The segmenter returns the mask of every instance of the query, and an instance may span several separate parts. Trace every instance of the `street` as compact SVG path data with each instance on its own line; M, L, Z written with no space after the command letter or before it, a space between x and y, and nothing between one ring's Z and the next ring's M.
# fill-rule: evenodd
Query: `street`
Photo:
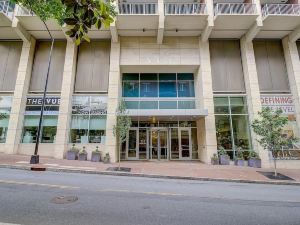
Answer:
M300 186L285 185L273 185L215 182L162 179L139 178L135 177L95 175L85 174L45 172L37 172L7 169L0 169L0 223L31 225L195 225L300 225ZM64 204L55 204L54 197L61 197L57 200L63 200L62 196L78 197L77 201Z

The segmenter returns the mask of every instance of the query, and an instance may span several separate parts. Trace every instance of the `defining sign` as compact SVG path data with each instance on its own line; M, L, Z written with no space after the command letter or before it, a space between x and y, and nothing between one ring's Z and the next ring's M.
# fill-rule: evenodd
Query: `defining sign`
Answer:
M262 107L267 107L272 109L273 110L281 109L285 115L294 115L295 111L294 104L292 97L292 95L261 95L261 101Z

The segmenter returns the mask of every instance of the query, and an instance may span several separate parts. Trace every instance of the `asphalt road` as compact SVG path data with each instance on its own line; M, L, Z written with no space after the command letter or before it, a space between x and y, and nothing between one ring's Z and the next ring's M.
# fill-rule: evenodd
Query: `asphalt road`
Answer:
M140 178L69 173L36 172L6 169L0 169L0 223L31 225L195 225L300 225L300 186L293 186L250 184L214 182ZM52 203L52 199L61 196L75 196L79 198L76 202L61 204Z

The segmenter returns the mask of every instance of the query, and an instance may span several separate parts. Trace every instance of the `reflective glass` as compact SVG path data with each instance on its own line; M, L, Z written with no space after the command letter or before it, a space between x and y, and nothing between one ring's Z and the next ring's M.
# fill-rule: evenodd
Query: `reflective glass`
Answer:
M164 74L159 74L159 80L162 81L174 81L172 80L176 81L176 74L174 73L162 73Z
M217 140L218 148L219 150L221 146L222 147L227 150L231 150L232 148L232 140L231 133L230 120L230 116L228 115L216 115L215 118L216 128Z
M138 81L139 79L139 74L130 73L126 73L124 74L123 75L123 81L127 81L130 80L130 81L134 80Z
M248 120L248 116L244 115L232 115L232 121L234 140L236 149L239 148L243 149L244 150L249 150L251 149L250 132Z
M139 97L139 82L137 81L125 81L127 82L123 82L123 97Z
M232 114L246 114L247 112L247 107L246 98L244 97L230 97L230 101L231 111Z
M180 73L178 74L177 75L177 79L180 80L192 80L193 82L194 78L194 77L192 73Z
M159 85L159 97L177 97L176 84L175 80L174 82L160 82Z
M140 101L140 109L158 109L158 102L156 101Z
M178 101L178 109L195 109L195 101Z
M178 97L195 97L194 84L194 82L192 81L178 81Z
M158 97L158 82L156 81L141 81L140 86L140 97Z
M138 109L139 107L139 101L125 101L125 105L127 109Z
M160 101L159 104L159 109L177 109L177 101Z
M228 97L215 97L214 100L214 108L215 114L228 114L229 112L229 102Z

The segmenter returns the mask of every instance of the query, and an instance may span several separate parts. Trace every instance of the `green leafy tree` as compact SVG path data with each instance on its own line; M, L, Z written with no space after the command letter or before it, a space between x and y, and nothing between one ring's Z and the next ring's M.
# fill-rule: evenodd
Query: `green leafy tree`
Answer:
M88 34L89 31L93 26L98 29L101 29L102 25L105 27L109 27L114 20L116 13L114 5L112 4L114 0L10 0L13 2L18 4L32 12L39 17L40 17L43 22L47 21L49 19L55 19L61 25L66 24L68 29L66 33L69 37L75 39L75 42L78 46L83 40L90 41Z
M113 128L114 133L113 131L115 137L117 138L118 152L119 156L118 158L119 166L119 170L120 168L121 148L123 142L124 143L126 140L126 138L129 130L131 126L131 119L126 108L125 102L123 101L121 101L116 111L117 119L116 123Z
M288 118L282 115L282 110L280 109L273 111L269 108L265 108L259 113L259 118L255 119L252 124L253 131L260 137L257 140L264 149L269 151L272 153L274 165L274 173L277 177L277 170L276 161L278 156L278 152L282 149L282 147L286 146L295 142L299 139L295 138L289 138L282 134L283 128L288 122Z

